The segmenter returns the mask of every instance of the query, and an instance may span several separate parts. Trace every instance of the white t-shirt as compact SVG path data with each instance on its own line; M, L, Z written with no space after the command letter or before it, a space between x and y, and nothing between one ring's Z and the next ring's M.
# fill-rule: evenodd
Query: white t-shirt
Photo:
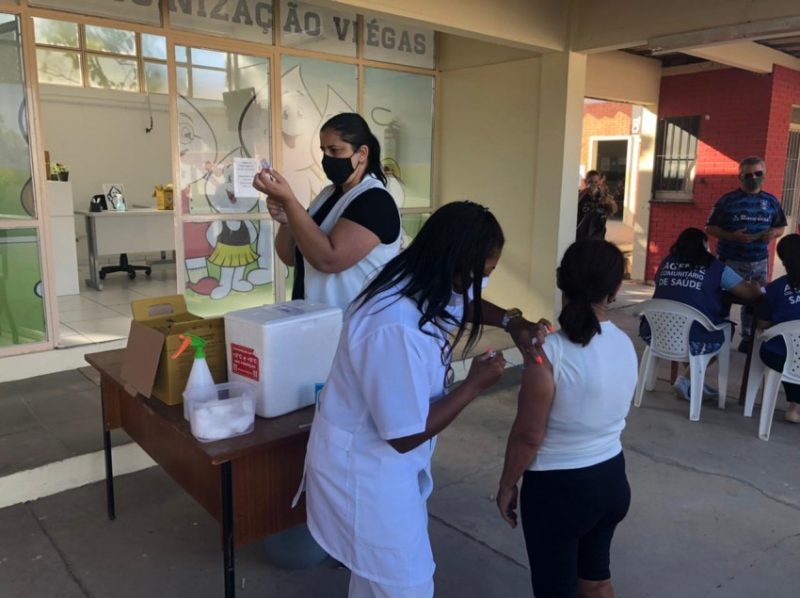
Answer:
M549 416L544 440L529 470L533 471L575 469L595 465L616 456L622 449L620 439L635 389L638 373L637 358L631 339L612 322L601 322L601 334L595 335L586 347L571 342L562 330L547 336L544 350L554 369L555 395Z
M443 396L447 366L442 363L441 346L445 335L431 326L426 327L427 334L419 329L420 312L413 300L385 293L360 308L348 310L334 362L317 407L307 452L305 483L309 529L320 546L358 575L376 582L407 588L430 581L435 567L428 537L426 501L433 488L429 465L436 442L432 439L401 455L387 441L424 432L431 402ZM452 299L453 312L462 313L460 298Z

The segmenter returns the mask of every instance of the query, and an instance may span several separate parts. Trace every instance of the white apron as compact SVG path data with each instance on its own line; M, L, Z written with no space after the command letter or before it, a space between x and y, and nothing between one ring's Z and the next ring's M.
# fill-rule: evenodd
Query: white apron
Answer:
M344 271L336 273L321 273L304 258L304 281L305 297L308 301L335 306L345 309L363 288L366 280L377 272L391 259L399 253L402 237L401 230L395 240L388 244L379 243L360 261ZM320 229L328 236L350 203L365 191L374 188L385 189L384 185L372 175L366 175L361 182L341 197L320 225ZM331 185L322 190L309 206L309 214L313 216L336 189Z

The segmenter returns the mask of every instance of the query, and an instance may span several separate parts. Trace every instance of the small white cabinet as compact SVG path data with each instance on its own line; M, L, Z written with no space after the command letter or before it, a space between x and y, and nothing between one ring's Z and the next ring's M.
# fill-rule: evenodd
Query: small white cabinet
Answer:
M80 293L74 211L71 183L65 182L47 181L47 197L55 278L57 296L72 295Z

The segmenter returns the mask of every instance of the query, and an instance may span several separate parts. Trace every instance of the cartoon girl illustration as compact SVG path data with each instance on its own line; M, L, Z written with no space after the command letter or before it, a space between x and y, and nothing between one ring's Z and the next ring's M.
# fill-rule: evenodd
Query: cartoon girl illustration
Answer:
M262 268L259 262L260 254L253 250L253 246L258 240L259 232L250 220L227 220L212 222L206 232L206 239L213 250L207 261L220 269L218 285L210 291L210 298L221 299L229 295L231 290L248 293L261 280L272 279L271 261L268 268ZM241 214L255 211L259 203L258 197L238 197L234 194L233 171L232 163L223 167L221 178L213 173L208 177L207 194L211 206L217 213L234 213ZM246 278L245 271L256 262L256 268L252 269Z

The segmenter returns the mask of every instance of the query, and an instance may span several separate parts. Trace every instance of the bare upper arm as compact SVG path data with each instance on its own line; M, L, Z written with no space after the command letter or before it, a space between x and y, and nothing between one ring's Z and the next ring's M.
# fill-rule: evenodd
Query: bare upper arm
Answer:
M336 273L341 272L353 266L369 254L381 242L377 235L365 227L345 218L340 218L328 236L331 247L330 255L316 268L325 273Z
M518 398L517 415L511 432L524 442L539 445L544 438L548 419L554 397L555 389L552 367L547 360L541 365L527 359Z

